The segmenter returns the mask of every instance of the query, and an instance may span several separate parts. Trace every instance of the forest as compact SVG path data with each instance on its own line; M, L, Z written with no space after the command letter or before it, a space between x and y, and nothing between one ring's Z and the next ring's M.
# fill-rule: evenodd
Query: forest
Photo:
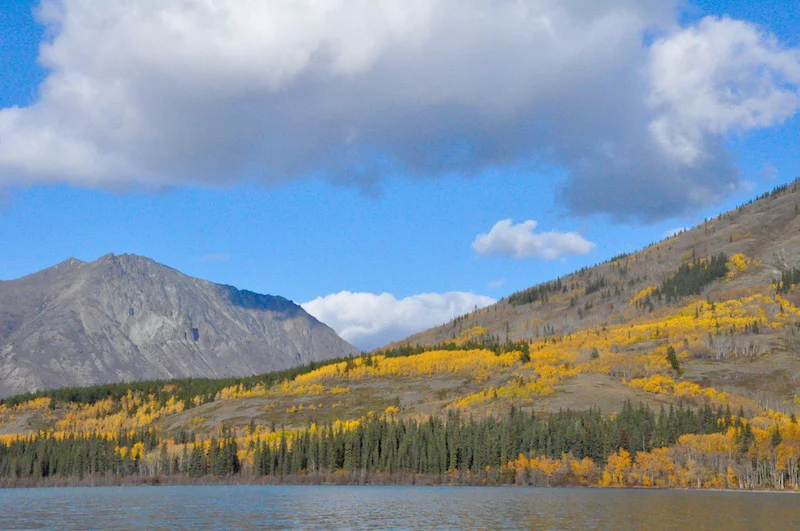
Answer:
M659 411L627 402L618 415L605 416L595 409L583 412L561 411L544 418L513 408L502 418L466 419L453 410L444 418L398 420L394 411L352 422L342 422L292 431L266 429L252 425L240 436L226 426L208 440L186 438L166 440L151 428L129 433L58 436L46 433L6 440L0 446L0 478L44 480L51 477L100 478L113 475L119 479L157 477L167 481L172 477L238 477L252 481L365 483L412 482L463 484L585 485L751 488L761 486L780 488L798 481L797 447L800 443L800 431L793 416L782 426L777 422L765 433L728 408L662 407ZM790 443L796 454L785 451Z
M723 253L704 259L695 259L680 266L677 272L662 283L657 293L664 296L668 303L675 299L689 295L699 295L703 288L715 280L723 277L729 272L727 264L729 258Z

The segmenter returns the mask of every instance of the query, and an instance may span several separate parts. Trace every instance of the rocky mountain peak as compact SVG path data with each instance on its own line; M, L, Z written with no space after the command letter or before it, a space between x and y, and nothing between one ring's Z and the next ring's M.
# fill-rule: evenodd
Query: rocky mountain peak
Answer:
M301 307L282 297L255 293L190 277L150 259L139 255L109 253L90 263L71 258L52 267L20 279L0 283L0 396L37 389L111 382L182 377L214 377L255 374L354 353L356 349L337 336L334 331L305 312Z

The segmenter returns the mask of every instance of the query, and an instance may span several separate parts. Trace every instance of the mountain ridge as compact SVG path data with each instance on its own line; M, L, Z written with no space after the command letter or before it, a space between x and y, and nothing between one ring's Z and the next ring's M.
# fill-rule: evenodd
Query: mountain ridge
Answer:
M149 379L185 377L216 377L256 374L300 364L357 353L356 349L337 336L335 332L289 300L279 296L260 294L191 277L146 257L109 253L90 263L70 258L42 271L0 283L0 396L46 388Z

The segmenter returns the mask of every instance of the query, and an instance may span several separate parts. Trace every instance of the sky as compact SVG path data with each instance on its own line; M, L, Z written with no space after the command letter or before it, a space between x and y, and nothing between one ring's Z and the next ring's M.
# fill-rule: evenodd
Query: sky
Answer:
M362 350L377 347L491 303L515 291L640 248L800 176L800 7L795 1L673 0L348 0L171 0L131 2L127 0L6 0L0 4L0 280L17 278L74 257L88 262L110 252L142 254L196 277L292 299Z

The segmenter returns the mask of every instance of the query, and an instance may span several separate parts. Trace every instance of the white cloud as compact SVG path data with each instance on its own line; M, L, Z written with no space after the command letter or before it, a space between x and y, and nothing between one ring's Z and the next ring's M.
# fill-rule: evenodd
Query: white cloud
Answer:
M800 49L782 49L773 36L761 32L753 25L736 19L707 17L698 25L664 37L652 46L650 68L651 89L650 102L657 115L650 125L651 133L666 152L685 165L694 165L707 154L708 138L715 139L731 131L738 131L771 126L795 114L800 107Z
M607 212L620 219L666 217L718 199L741 182L723 142L728 132L772 125L797 111L798 50L786 48L745 22L711 19L683 29L676 23L678 0L351 0L163 0L158 2L42 0L38 18L48 26L39 61L50 71L33 106L0 109L0 185L63 181L87 187L153 189L182 185L219 186L247 178L273 183L316 175L368 187L389 172L424 177L450 172L475 175L494 167L531 159L563 168L568 176L558 199L575 213ZM650 48L645 44L644 33L662 35Z
M594 249L595 244L586 240L580 234L573 232L564 233L555 231L540 233L534 233L538 222L529 220L514 226L510 218L496 223L488 233L478 235L472 243L473 248L479 255L495 255L512 257L517 259L534 258L543 258L551 260L566 256L583 255L590 253Z
M505 283L505 279L497 279L499 280L490 281L488 285L489 289L498 289L502 287Z
M312 300L300 305L309 313L335 330L340 336L362 350L370 350L404 338L415 333L444 323L455 317L497 302L492 298L467 292L427 293L410 296L399 300L389 293L376 294L370 293L342 291Z

